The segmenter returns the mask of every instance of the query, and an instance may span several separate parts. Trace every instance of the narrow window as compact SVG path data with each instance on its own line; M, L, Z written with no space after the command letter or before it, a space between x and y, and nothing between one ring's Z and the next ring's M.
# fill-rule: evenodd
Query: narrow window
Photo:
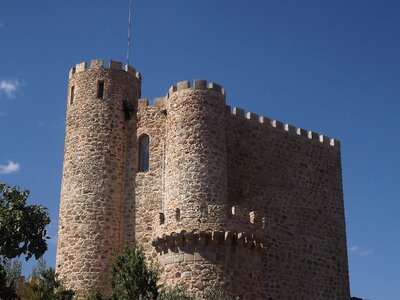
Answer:
M175 215L176 221L178 221L179 222L181 218L181 215L180 210L181 209L177 208L175 210Z
M72 105L74 100L74 86L71 86L70 91L70 105Z
M148 135L144 135L140 138L139 143L139 172L145 172L149 170L149 137Z
M103 98L104 92L104 81L98 81L97 97L101 99Z

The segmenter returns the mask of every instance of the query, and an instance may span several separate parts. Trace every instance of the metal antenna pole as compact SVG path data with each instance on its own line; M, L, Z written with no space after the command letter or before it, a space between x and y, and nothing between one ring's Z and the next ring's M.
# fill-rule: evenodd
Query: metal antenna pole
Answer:
M128 38L127 53L127 57L126 62L127 60L127 65L129 65L130 54L131 36L131 26L132 8L132 0L130 0L129 3L128 23Z

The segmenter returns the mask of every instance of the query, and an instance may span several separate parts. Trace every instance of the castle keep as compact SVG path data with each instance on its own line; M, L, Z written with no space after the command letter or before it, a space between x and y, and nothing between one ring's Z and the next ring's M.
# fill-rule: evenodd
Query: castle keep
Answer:
M208 286L215 285L220 286L241 299L349 299L349 287L340 148L339 141L274 120L225 105L226 92L220 85L200 80L179 82L171 87L165 97L157 98L152 106L147 99L141 99L141 76L134 68L111 61L108 67L100 60L93 60L90 65L80 64L70 70L68 88L66 134L58 237L57 270L66 281L68 286L84 293L94 287L107 290L106 277L110 254L126 242L135 242L143 246L148 257L158 261L163 269L162 282L169 286L186 285L190 291L199 295Z

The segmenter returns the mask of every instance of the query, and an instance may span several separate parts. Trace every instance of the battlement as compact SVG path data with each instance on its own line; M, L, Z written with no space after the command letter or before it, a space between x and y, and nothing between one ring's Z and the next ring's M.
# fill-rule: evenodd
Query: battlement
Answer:
M200 219L202 224L212 224L220 222L222 220L226 220L226 228L235 230L244 229L259 237L265 236L266 226L266 218L265 214L253 209L237 205L232 206L213 204L209 204L203 207L199 206L193 209L200 211L201 215ZM166 222L170 225L175 225L182 226L182 219L184 212L178 207L169 209L166 213L161 212L155 216L162 228Z
M141 79L141 73L137 72L135 68L129 65L125 65L124 68L121 62L114 61L110 60L109 62L109 66L107 67L104 66L104 61L99 59L95 59L97 60L91 60L89 67L88 67L86 62L82 62L71 68L69 74L69 79L71 79L74 74L87 70L94 69L100 69L98 68L106 69L123 70L128 73L134 74L138 79Z
M148 98L144 98L138 99L138 108L155 107L165 107L166 105L166 98L164 97L157 97L159 98L155 98L153 104L149 104L149 100Z
M225 231L214 231L210 230L200 231L195 229L189 232L183 230L179 233L174 232L157 237L152 240L152 245L157 252L168 252L168 249L172 249L197 246L207 246L211 245L216 246L245 247L259 251L264 249L265 245L253 235L245 232Z
M231 108L228 104L225 109L234 116L239 118L246 119L252 122L256 122L275 129L280 130L289 134L297 136L301 136L320 143L340 149L340 141L318 133L300 128L298 128L290 124L286 124L277 120L271 120L270 118L263 116L250 112L246 113L243 109L236 107Z
M173 93L183 90L187 89L196 90L212 90L217 92L220 93L226 97L226 93L224 88L220 85L215 83L209 83L208 85L206 80L194 80L193 84L192 85L190 81L182 81L175 84L170 87L167 94L165 98L169 99Z
M295 136L300 136L325 145L340 149L340 141L334 138L311 131L296 127L293 125L284 123L280 121L271 119L271 118L264 116L259 116L258 114L251 112L247 112L241 108L226 105L226 111L234 116L254 122L262 124L265 126L279 130ZM222 94L226 98L226 92L223 87L215 83L209 83L208 85L206 80L194 80L193 84L189 81L181 81L170 87L165 97L154 98L154 103L149 105L149 101L147 98L139 99L138 104L138 108L144 108L149 106L162 107L166 107L167 100L170 98L173 93L183 90L188 89L194 90L198 89L205 90L212 90Z

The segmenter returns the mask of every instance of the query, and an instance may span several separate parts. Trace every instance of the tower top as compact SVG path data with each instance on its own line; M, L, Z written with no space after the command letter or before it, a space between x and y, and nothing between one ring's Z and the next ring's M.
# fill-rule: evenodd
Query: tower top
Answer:
M131 73L135 75L138 79L141 79L141 75L134 67L127 64L126 64L123 69L123 65L121 62L110 60L109 62L109 66L107 67L104 66L104 61L100 59L94 59L96 60L91 60L89 68L88 69L87 64L86 62L82 62L71 68L69 74L69 79L76 73L91 69L105 68L117 70L123 70L129 73Z

